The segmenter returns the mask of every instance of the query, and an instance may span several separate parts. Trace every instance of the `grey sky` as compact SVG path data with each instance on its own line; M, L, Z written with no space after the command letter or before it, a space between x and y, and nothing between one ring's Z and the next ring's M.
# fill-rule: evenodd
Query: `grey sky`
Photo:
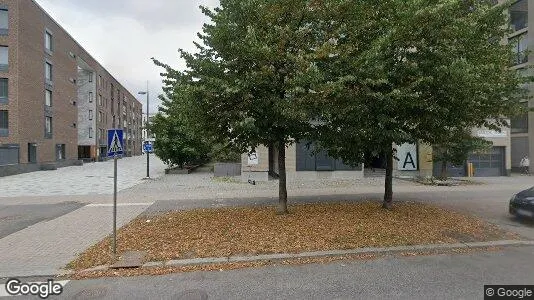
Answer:
M146 96L140 96L136 93L146 89L146 81L148 80L151 99L150 107L151 113L155 112L158 104L156 96L161 93L161 78L159 74L162 70L154 65L149 58L154 57L176 68L183 68L183 63L179 59L177 49L182 48L190 51L194 49L192 41L196 39L196 33L201 30L202 24L207 20L200 11L199 4L214 8L219 0L35 0L119 81L146 106Z

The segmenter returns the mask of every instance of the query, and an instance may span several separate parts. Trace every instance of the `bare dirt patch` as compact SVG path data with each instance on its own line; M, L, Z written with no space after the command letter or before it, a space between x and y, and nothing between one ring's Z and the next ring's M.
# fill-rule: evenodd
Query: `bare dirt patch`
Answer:
M396 203L392 210L381 209L379 202L362 202L358 203L329 203L294 205L290 207L290 215L276 216L274 207L249 207L206 209L172 212L153 217L139 217L118 231L118 253L135 250L148 252L147 261L161 261L175 259L280 253L296 253L312 251L426 244L439 244L507 239L513 239L517 237L477 218L426 204L408 202ZM78 270L113 263L110 253L110 238L106 238L80 255L69 267Z

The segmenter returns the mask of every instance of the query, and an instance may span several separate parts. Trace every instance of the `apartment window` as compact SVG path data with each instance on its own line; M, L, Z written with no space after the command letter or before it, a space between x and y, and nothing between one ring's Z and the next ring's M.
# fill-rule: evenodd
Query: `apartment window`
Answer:
M6 71L8 70L9 62L9 50L8 46L0 46L0 71Z
M6 35L8 34L9 22L8 10L6 9L0 9L0 35Z
M52 50L53 52L53 45L52 34L50 32L46 31L45 32L45 49L51 52Z
M101 107L103 104L102 99L102 95L99 95L98 103Z
M93 101L93 93L91 92L89 92L89 103L92 103Z
M49 81L52 81L52 77L53 67L51 63L47 62L45 64L45 79Z
M52 105L52 91L48 90L45 90L45 105L49 107L53 106Z
M89 127L89 138L93 138L93 128L91 127Z
M98 84L99 88L101 88L102 82L102 77L100 74L98 77Z
M98 121L101 122L103 121L103 114L100 110L98 116Z
M525 33L520 35L519 35L510 39L509 42L511 44L513 53L514 53L514 57L512 63L512 65L516 65L521 64L528 62L528 53L527 55L528 47L527 34Z
M89 82L93 82L93 73L89 73Z
M89 110L89 120L93 120L93 110Z
M47 137L51 137L52 133L52 117L45 117L45 136Z
M4 104L8 103L8 79L6 78L0 78L0 104Z
M510 12L510 20L512 29L516 31L523 29L528 27L528 0L521 0L511 5L509 12Z
M0 110L0 137L7 137L9 133L9 126L8 111L6 110Z

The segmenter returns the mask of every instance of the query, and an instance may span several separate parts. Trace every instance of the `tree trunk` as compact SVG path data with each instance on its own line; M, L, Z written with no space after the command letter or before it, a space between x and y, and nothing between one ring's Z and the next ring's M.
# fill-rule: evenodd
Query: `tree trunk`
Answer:
M286 159L285 150L286 152L285 146L286 146L284 142L279 142L278 145L279 149L278 150L278 155L279 177L279 204L277 210L277 214L281 215L288 214L287 203L287 198L286 175L286 170L285 157Z
M383 205L382 207L386 209L390 209L392 205L393 197L392 181L393 179L393 152L391 144L389 144L385 150L386 162L385 190Z
M441 179L443 180L447 180L448 175L446 174L448 173L447 170L447 161L443 160L442 162L441 175Z

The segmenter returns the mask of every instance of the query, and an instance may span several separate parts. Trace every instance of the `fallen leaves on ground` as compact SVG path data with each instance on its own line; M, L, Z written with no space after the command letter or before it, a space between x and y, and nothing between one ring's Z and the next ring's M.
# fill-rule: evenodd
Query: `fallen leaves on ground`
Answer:
M381 209L379 202L360 202L356 203L327 203L294 205L289 207L290 215L275 215L275 207L243 207L208 209L199 209L166 213L155 217L139 217L118 231L118 253L134 250L144 251L148 253L147 261L160 261L191 258L241 256L278 253L298 253L312 251L425 244L438 244L495 240L516 238L515 236L504 232L497 227L474 217L446 210L432 205L410 202L397 202L392 210ZM111 238L106 238L80 255L69 267L78 270L112 263L110 252Z

